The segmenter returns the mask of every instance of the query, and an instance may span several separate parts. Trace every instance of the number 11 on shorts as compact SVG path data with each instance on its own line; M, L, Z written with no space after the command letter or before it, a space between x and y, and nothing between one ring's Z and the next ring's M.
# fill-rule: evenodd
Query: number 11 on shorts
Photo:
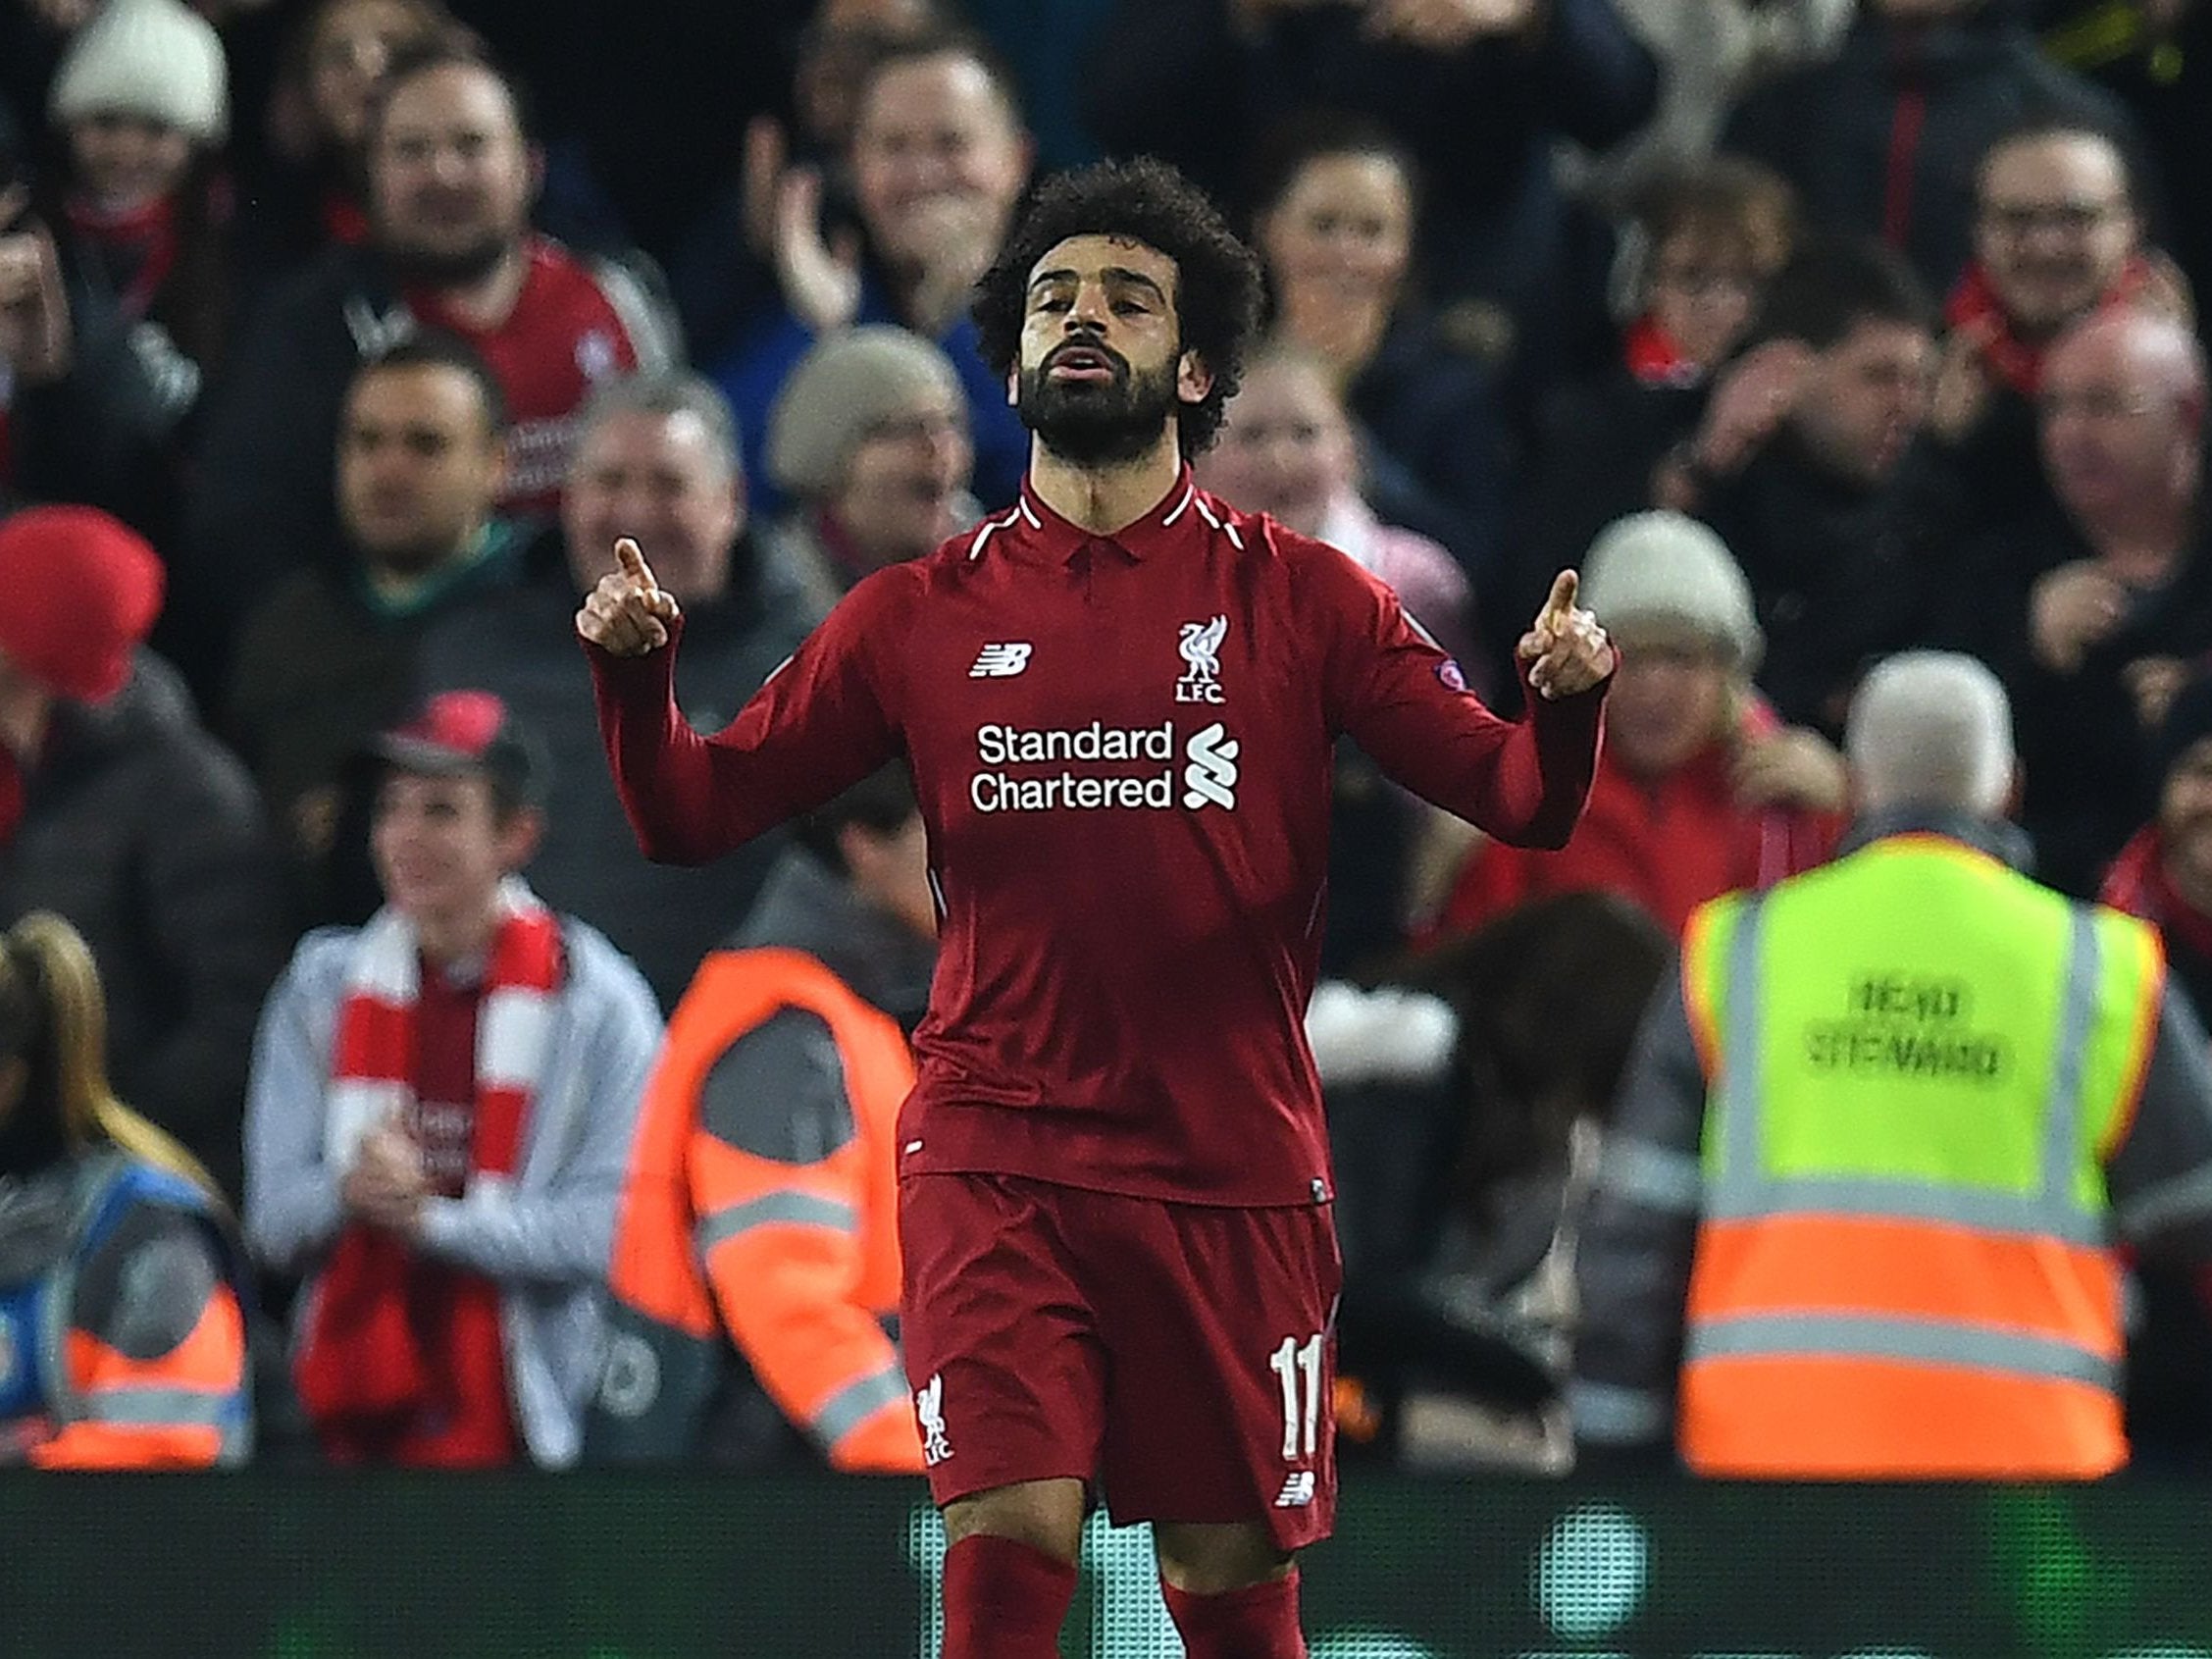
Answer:
M1324 1333L1315 1333L1302 1343L1296 1336L1286 1336L1270 1356L1268 1364L1279 1379L1284 1416L1282 1458L1291 1463L1315 1454L1317 1444L1324 1342Z

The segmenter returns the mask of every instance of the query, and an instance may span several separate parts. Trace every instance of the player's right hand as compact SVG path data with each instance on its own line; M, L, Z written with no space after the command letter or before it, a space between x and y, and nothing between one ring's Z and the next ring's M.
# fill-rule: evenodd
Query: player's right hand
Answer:
M617 569L600 579L580 609L575 623L582 639L617 656L640 656L665 647L681 611L674 596L659 589L636 541L626 537L615 542Z

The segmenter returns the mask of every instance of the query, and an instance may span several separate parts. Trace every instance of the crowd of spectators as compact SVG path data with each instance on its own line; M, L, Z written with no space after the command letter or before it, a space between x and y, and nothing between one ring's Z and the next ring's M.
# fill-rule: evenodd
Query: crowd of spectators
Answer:
M1560 854L1493 847L1340 753L1324 974L1395 993L1315 1012L1344 1183L1348 1432L1404 1459L1559 1465L1563 1265L1633 1015L1693 907L1828 859L1850 821L1841 723L1869 664L1913 646L1971 652L2003 680L2024 764L2017 813L2042 880L2154 919L2188 991L2212 994L2212 555L2204 507L2207 378L2194 293L2212 275L2205 0L0 0L0 928L45 909L80 932L104 981L115 1092L180 1143L237 1210L261 1275L264 1444L350 1460L568 1464L641 1415L638 1373L598 1363L628 1146L665 1022L728 949L803 939L873 1010L910 1028L927 951L893 898L905 810L806 824L703 870L647 864L622 821L570 616L630 536L685 609L678 701L701 731L718 730L855 581L930 549L1013 498L1029 438L980 354L969 293L1034 181L1086 158L1157 154L1203 181L1241 224L1266 270L1266 332L1198 482L1342 547L1511 711L1514 636L1564 565L1625 652L1589 814ZM810 1168L857 1133L824 1037L769 1024L703 1094L701 1138ZM800 1433L734 1440L834 1452L783 1379L831 1374L786 1352L743 1356ZM756 1329L709 1261L651 1318ZM2212 1355L2202 1307L2187 1284L2150 1299L2170 1348ZM763 1126L743 1076L820 1118ZM408 1057L419 1043L450 1098L425 1106Z

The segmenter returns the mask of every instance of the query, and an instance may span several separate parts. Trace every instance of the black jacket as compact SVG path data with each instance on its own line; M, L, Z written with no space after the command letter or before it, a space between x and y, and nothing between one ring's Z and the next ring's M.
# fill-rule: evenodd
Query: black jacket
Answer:
M646 861L625 817L601 748L590 670L573 628L579 598L565 578L491 595L444 615L422 639L419 661L423 690L479 688L496 693L549 746L552 775L545 839L527 875L547 906L597 925L639 966L666 1010L673 1007L705 954L743 920L784 838L770 835L709 865L686 869ZM810 630L817 617L792 590L757 582L749 538L734 557L740 575L730 596L716 603L688 602L676 689L683 711L701 732L719 731Z
M180 1139L235 1197L240 1168L243 1094L253 1034L263 999L292 945L283 917L283 888L253 786L238 762L201 730L174 671L151 653L140 653L132 681L113 702L96 709L66 703L57 708L45 754L26 779L24 820L0 856L0 923L41 907L60 912L83 934L100 967L109 1007L109 1050L114 1082L123 1099Z
M1975 166L1992 139L2032 113L2073 117L2106 126L2135 148L2133 124L2115 99L2048 60L2004 0L1985 0L1979 10L1956 22L1909 31L1864 13L1832 60L1800 68L1756 89L1737 106L1724 130L1722 147L1769 164L1799 191L1807 219L1832 231L1871 237L1888 237L1894 218L1903 218L1903 252L1939 297L1950 288L1970 258Z

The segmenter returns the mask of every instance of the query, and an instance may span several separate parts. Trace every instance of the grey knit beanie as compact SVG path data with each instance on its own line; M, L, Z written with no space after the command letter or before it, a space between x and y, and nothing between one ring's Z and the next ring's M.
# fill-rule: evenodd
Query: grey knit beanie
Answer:
M1732 665L1748 673L1757 667L1765 644L1746 580L1722 539L1705 524L1674 511L1651 510L1620 518L1599 533L1584 561L1581 602L1608 628L1619 632L1638 622L1670 622L1724 647Z
M821 338L791 371L774 403L769 420L767 461L770 476L780 488L795 494L817 498L836 490L851 454L871 429L910 408L927 394L943 394L964 410L964 394L952 361L934 344L907 330L888 325L866 325Z
M178 0L111 0L73 39L58 70L49 98L49 117L58 125L108 112L139 117L178 129L202 145L221 143L228 121L227 68L223 47L213 26Z

